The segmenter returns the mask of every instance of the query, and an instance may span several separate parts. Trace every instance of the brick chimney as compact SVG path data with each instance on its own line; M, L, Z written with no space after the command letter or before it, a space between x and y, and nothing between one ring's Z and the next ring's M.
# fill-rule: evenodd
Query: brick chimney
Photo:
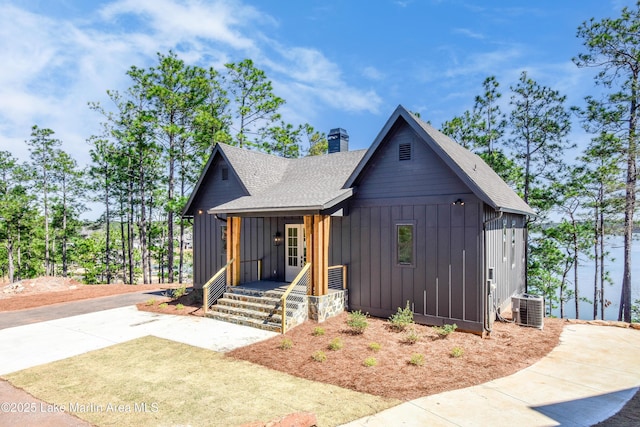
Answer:
M348 145L349 137L346 130L341 128L335 128L330 131L327 138L328 140L328 154L339 152L348 151Z

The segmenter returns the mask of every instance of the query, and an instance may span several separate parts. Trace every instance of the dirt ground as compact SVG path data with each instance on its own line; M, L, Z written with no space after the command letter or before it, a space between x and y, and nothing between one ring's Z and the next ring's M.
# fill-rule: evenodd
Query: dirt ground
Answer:
M491 336L484 339L476 335L456 331L444 339L439 338L432 328L420 325L414 326L419 338L415 344L405 343L406 333L389 330L386 319L368 318L369 325L361 336L348 333L346 325L347 313L322 323L307 322L284 335L230 352L228 357L246 360L307 379L321 381L362 392L405 400L478 384L511 374L536 362L557 346L565 320L546 318L543 330L496 322ZM40 278L30 281L23 281L18 285L0 285L0 312L18 310L58 303L161 288L177 288L178 284L146 285L83 285L69 279L55 278ZM160 297L138 305L141 310L180 315L202 315L201 303L193 293L176 300ZM640 412L640 392L618 414L598 425L628 426L637 425ZM325 362L316 362L311 356L320 350L326 357ZM342 346L337 350L329 350L329 344L336 339ZM292 341L291 349L281 349L284 337ZM364 366L366 358L375 358L374 366ZM420 366L409 363L411 358L424 360ZM376 342L380 348L376 351L369 347ZM322 328L323 334L314 334L315 328ZM461 351L462 355L454 358L453 351Z
M59 303L68 302L127 293L163 289L171 289L179 287L179 284L126 285L119 284L105 285L84 285L70 278L54 277L40 277L40 278L24 280L11 284L0 285L0 311L14 311Z

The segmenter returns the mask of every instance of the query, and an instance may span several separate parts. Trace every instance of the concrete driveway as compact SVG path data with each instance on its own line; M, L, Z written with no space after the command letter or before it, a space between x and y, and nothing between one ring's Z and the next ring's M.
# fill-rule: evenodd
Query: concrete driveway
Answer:
M421 398L410 401L372 416L351 422L347 427L374 426L530 426L591 426L617 413L638 390L640 380L640 331L606 326L567 324L562 332L560 345L537 363L515 374L476 386Z

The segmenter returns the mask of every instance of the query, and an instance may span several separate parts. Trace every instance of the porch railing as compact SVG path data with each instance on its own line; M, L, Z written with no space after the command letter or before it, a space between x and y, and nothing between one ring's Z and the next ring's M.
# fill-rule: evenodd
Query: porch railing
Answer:
M233 263L236 259L232 259L213 276L207 281L203 287L203 309L206 315L209 309L223 294L226 290L227 286L227 278L226 271Z
M258 281L262 280L262 259L257 259L255 260L241 260L241 264L246 263L254 263L254 261L257 265L257 269L256 271L257 279ZM252 280L254 279L249 279Z
M347 289L347 265L337 265L328 267L328 289L340 290Z
M307 263L287 288L281 298L281 308L282 312L281 319L281 333L286 334L287 318L287 304L290 302L296 302L300 304L304 303L309 288L311 284L309 270L310 272L311 263Z

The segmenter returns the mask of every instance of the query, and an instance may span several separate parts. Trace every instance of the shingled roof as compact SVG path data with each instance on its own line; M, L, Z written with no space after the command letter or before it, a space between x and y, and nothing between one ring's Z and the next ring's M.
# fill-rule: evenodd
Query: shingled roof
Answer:
M211 214L303 211L319 212L333 207L353 195L353 189L343 187L346 180L358 164L367 150L359 150L335 153L319 156L313 156L294 159L289 159L239 148L220 143L217 148L226 159L244 186L248 194L223 204L211 207L207 212Z
M403 106L398 106L368 150L349 151L294 159L289 159L221 144L217 145L184 211L188 211L193 200L216 153L222 155L233 170L246 191L246 195L208 209L210 214L247 214L299 212L309 213L325 211L334 208L354 194L354 183L396 122L400 120L405 120L418 135L451 169L471 190L477 197L497 211L509 212L535 216L534 211L480 158L408 111Z
M477 197L497 211L516 213L535 216L535 212L514 191L482 158L463 147L450 138L402 107L398 106L377 137L361 162L344 185L351 187L368 162L373 156L385 137L398 119L404 119L409 125L428 146L433 149L436 153L471 190Z

